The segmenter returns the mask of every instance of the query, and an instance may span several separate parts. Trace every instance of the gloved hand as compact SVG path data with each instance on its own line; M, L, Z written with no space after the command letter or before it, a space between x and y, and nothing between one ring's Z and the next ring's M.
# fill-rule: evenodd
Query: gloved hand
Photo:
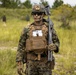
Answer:
M22 75L23 71L23 64L20 60L20 62L17 62L17 71L19 75Z
M52 43L53 44L48 45L48 49L52 51L55 51L57 47L56 46L56 45Z

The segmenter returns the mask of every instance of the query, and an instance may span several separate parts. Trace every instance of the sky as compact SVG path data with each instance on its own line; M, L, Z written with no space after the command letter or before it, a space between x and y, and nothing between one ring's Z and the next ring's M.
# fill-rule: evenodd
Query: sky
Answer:
M64 4L70 4L71 6L75 6L76 4L76 0L63 0ZM55 0L45 0L48 1L49 5L52 6ZM41 2L39 1L41 0L31 0L31 2L32 4L37 3ZM25 0L21 0L21 2L27 1Z

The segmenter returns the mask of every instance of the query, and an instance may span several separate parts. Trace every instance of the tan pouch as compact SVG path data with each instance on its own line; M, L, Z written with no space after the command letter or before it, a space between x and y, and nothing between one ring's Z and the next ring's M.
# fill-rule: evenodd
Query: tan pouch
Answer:
M34 37L30 39L27 39L26 42L26 50L29 51L42 50L44 49L45 51L47 44L46 40L42 37Z
M46 40L41 37L36 37L38 38L32 38L32 49L35 50L39 50L46 49Z
M28 51L26 52L31 51L31 43L30 39L27 39L26 42L26 51Z

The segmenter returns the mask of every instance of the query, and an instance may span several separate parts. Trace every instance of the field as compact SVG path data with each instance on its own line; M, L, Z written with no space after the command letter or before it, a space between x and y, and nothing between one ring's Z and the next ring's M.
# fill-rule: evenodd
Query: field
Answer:
M6 25L0 20L0 75L17 75L16 70L16 64L15 60L16 56L16 53L18 42L19 39L23 28L26 27L27 27L28 22L18 19L14 18L11 18L7 20ZM71 28L70 29L60 28L61 23L57 21L54 21L53 19L55 29L60 40L60 49L59 53L55 54L54 52L54 54L56 61L55 69L53 71L53 75L76 75L76 39L75 41L76 35L76 21L71 21L70 24ZM31 21L32 23L32 20Z

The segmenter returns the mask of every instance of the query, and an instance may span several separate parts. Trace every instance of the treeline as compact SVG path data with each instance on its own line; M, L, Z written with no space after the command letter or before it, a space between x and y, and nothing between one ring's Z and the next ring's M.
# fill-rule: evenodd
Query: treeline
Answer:
M29 15L31 18L31 15L32 5L30 0L27 0L24 2L22 4L20 0L0 0L0 18L4 15L6 15L8 17L13 17L18 18L25 19L26 15ZM68 4L63 4L65 3L61 0L55 0L53 5L50 9L52 18L55 20L63 22L62 23L62 25L60 26L64 27L68 26L69 28L70 24L71 19L72 20L76 20L76 6L73 6L72 8L72 6ZM45 0L40 0L40 3L44 5L45 6L49 3Z
M26 1L22 3L21 0L0 0L0 7L7 8L31 8L32 6L31 0L24 0ZM55 8L59 6L64 3L62 0L55 0L54 4L53 4L52 8ZM40 3L44 5L45 7L48 3L48 1L44 0L40 0Z
M10 19L15 18L19 18L17 19L21 18L19 19L23 18L22 19L28 14L31 15L31 9L11 9L7 8L9 9L5 8L0 8L0 19L2 19L2 16L5 15L7 15L5 16L9 19L12 18Z
M0 17L4 15L8 16L17 17L22 16L20 17L27 15L25 14L30 14L32 7L31 0L27 0L24 2L22 4L20 0L0 0ZM55 1L53 6L52 7L54 10L56 8L62 4L63 4L63 1L62 0L58 1L60 0L56 1ZM48 2L45 0L40 0L40 3L44 5L44 6L48 5Z
M31 1L29 0L27 0L23 3L21 3L21 0L0 0L0 7L5 8L26 8L24 7L29 8L33 7L32 6Z

